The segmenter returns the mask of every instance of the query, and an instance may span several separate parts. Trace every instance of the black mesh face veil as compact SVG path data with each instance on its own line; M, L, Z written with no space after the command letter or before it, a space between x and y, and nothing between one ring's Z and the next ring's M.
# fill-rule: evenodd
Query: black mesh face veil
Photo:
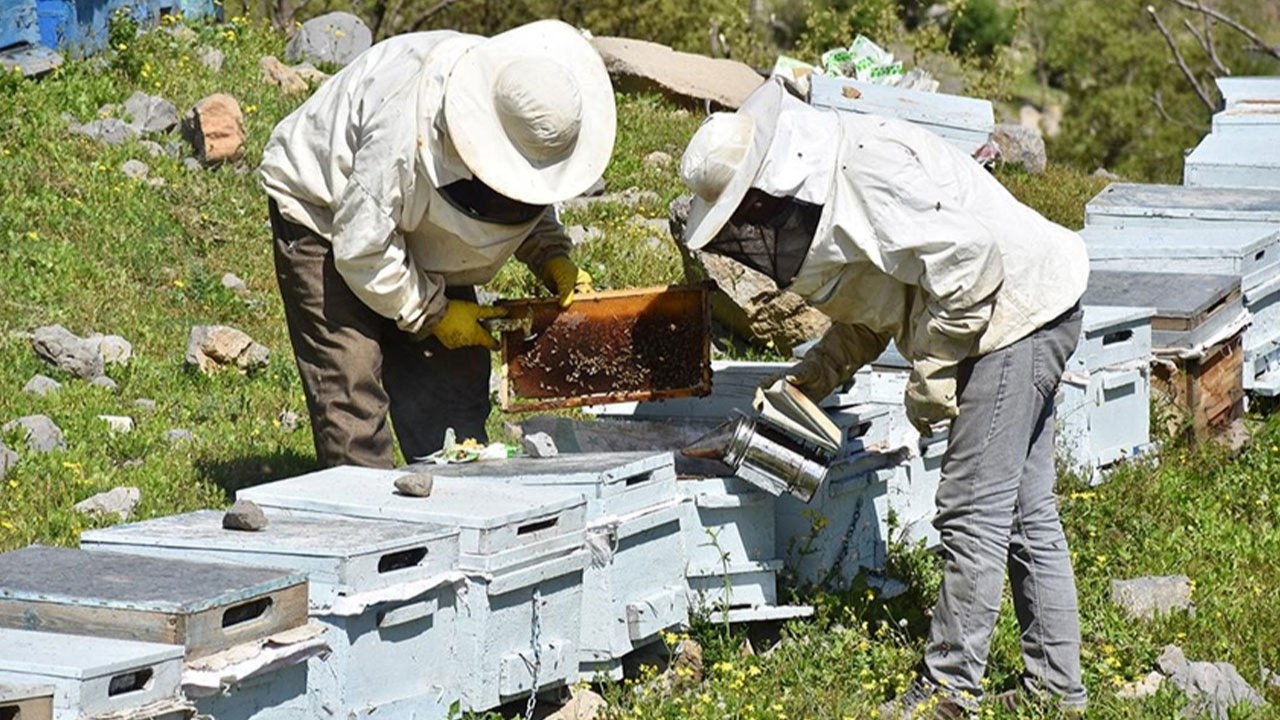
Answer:
M489 187L478 179L474 178L456 181L438 189L440 194L455 208L473 218L484 222L502 225L521 225L533 221L543 213L547 206L526 204L504 196Z
M823 210L822 206L788 198L782 209L765 224L728 223L713 240L704 246L704 250L726 257L767 275L781 288L789 286L800 269L813 241Z

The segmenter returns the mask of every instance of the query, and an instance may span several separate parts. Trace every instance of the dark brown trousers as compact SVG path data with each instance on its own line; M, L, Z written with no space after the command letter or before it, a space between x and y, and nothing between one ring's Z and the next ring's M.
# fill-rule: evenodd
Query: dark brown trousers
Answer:
M411 462L441 448L446 428L453 428L459 440L467 438L486 439L485 422L489 413L489 353L479 346L447 351L434 337L420 343L359 300L336 270L331 244L304 227L282 218L274 201L268 207L274 238L275 265L291 340L305 392L318 461L322 467L344 464L392 468L394 461L388 411L404 457ZM473 287L448 288L449 298L475 300Z

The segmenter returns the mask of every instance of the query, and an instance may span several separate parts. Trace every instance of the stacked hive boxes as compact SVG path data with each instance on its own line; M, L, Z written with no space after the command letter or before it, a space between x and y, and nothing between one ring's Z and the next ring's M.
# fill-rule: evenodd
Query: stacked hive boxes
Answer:
M393 485L400 472L373 469L340 467L259 486L239 493L239 497L299 515L338 515L433 525L444 524L459 528L459 567L467 576L467 585L459 597L455 647L437 649L437 657L458 667L454 691L464 707L480 712L543 689L565 685L577 679L584 572L590 557L584 546L586 501L581 493L546 487L533 488L475 478L437 477L430 498L416 498L399 495Z
M441 526L332 517L296 517L284 511L267 511L269 526L260 532L225 532L221 512L203 511L84 533L82 548L188 561L193 560L265 567L288 567L308 573L310 614L328 629L326 640L331 651L325 658L311 658L307 673L309 714L313 717L358 717L380 713L387 716L428 718L445 717L451 700L450 689L456 686L456 664L450 661L449 650L456 645L456 586L463 578L456 570L459 556L458 529Z
M1214 116L1211 133L1186 157L1184 168L1184 184L1188 186L1254 188L1280 188L1280 79L1269 77L1222 78L1217 81L1225 108Z

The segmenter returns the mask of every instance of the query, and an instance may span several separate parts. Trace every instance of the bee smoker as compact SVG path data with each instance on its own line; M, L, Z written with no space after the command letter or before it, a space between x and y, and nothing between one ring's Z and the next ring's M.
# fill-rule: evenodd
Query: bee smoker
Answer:
M807 446L765 421L743 415L739 415L718 427L681 452L689 457L718 459L731 467L738 476L774 496L779 496L785 492L806 502L810 502L826 477L829 459L823 451Z

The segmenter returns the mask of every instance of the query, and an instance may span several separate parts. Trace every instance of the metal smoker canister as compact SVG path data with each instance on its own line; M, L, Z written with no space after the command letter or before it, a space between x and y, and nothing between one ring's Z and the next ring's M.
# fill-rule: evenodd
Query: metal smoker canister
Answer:
M724 455L724 462L734 468L738 475L776 496L786 492L806 502L810 502L826 477L827 466L813 457L816 453L809 451L774 427L742 415L737 420Z

